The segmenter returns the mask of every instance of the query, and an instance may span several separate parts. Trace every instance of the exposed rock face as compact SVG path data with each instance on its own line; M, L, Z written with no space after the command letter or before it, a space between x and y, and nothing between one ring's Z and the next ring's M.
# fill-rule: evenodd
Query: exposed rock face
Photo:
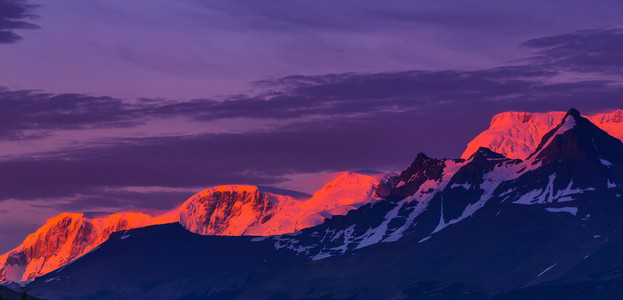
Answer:
M399 182L384 201L375 202L350 212L345 217L334 217L321 225L303 230L295 235L287 234L273 238L278 241L277 248L287 248L316 259L342 255L347 252L381 242L394 242L408 236L413 239L424 241L446 228L486 212L496 215L508 211L512 214L523 206L533 206L540 210L555 213L561 212L571 214L580 219L599 214L611 214L608 210L601 212L593 211L592 203L596 196L619 200L623 175L623 142L607 134L572 108L551 131L545 134L533 153L526 160L510 159L487 148L481 147L466 159L432 159L420 153L410 167L401 173Z
M423 153L419 153L409 168L402 172L399 177L399 181L392 191L389 194L388 198L394 200L400 200L412 195L420 189L422 185L430 181L433 182L440 182L442 178L444 167L445 169L445 160L431 159Z
M115 297L130 299L149 294L148 299L202 299L234 294L237 299L274 299L281 296L290 299L332 299L335 295L367 299L429 299L549 299L553 295L563 295L563 299L619 299L623 291L623 232L623 143L602 130L574 110L570 110L541 140L526 160L510 159L487 148L479 148L465 160L436 160L420 154L412 165L400 175L401 182L388 194L400 197L374 201L340 216L334 216L317 225L292 233L263 237L209 237L194 235L170 224L116 233L97 250L63 269L38 278L29 286L42 294L63 296L69 299L109 299ZM100 275L88 276L103 262L113 265ZM173 242L171 246L161 243L163 235ZM179 245L185 245L188 255L180 255ZM163 266L161 257L170 257Z
M121 231L152 225L179 222L190 231L204 235L270 235L287 233L322 223L326 217L343 214L362 205L379 199L375 195L376 186L388 176L382 175L369 175L352 172L342 172L313 195L275 189L244 185L232 185L212 187L192 196L180 206L161 215L153 216L147 214L124 212L96 218L88 218L79 213L65 213L51 219L34 233L28 236L21 245L0 257L0 281L27 281L61 267L95 248L107 239L112 232Z
M124 212L101 218L87 218L81 213L64 213L51 219L34 233L28 236L20 246L0 257L0 280L5 281L19 281L30 280L37 276L47 273L90 251L106 240L111 233L154 224L162 224L174 221L166 216L156 218L145 214Z
M557 111L545 113L511 112L506 112L495 115L492 120L489 128L480 134L470 142L461 157L466 159L480 147L485 147L512 159L524 159L534 152L545 134L551 130L559 124L565 115L565 112ZM610 112L585 117L594 124L614 137L619 139L623 139L623 110L617 110Z
M304 199L266 192L261 188L253 186L221 186L205 190L192 197L181 206L179 212L181 224L191 231L205 235L271 235L288 233L319 224L327 217L346 214L350 210L379 199L375 194L376 187L388 177L384 174L374 175L369 175L352 172L342 172L311 196Z
M589 194L594 191L611 191L619 186L623 179L623 143L618 139L613 137L580 115L576 110L572 109L566 114L561 123L545 135L534 153L529 156L523 164L525 169L522 175L512 182L502 184L499 190L506 190L505 197L516 198L515 203L524 204L560 203L573 201L575 195L582 195Z
M195 195L185 202L179 209L180 223L189 230L204 235L247 235L252 228L269 220L283 207L292 205L296 200L286 196L263 192L254 186L231 185L233 186L219 186L205 190Z

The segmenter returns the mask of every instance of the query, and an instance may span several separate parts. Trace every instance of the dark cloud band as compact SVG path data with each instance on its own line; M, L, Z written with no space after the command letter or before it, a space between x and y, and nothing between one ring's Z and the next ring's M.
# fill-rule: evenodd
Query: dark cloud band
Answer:
M15 30L24 29L35 29L39 28L38 26L25 20L30 20L37 17L34 13L34 9L38 6L19 0L0 0L0 43L13 43L21 40L21 36L14 32Z
M121 188L130 186L186 188L235 183L267 185L283 182L290 174L352 169L399 169L409 163L415 153L423 151L437 157L458 156L470 138L486 127L492 114L507 110L546 111L576 107L585 113L620 107L621 81L611 69L598 68L599 64L580 59L585 51L613 57L613 65L617 64L619 31L603 30L576 33L527 41L524 45L537 49L542 57L520 65L468 71L455 70L333 74L313 76L293 76L257 83L267 90L258 96L233 96L223 100L199 99L184 102L144 99L132 103L112 98L71 94L53 95L30 91L0 90L0 110L7 116L0 119L0 139L20 139L34 132L53 132L70 129L123 128L170 118L184 118L202 122L223 119L254 119L286 121L289 125L260 130L251 126L239 133L227 133L115 139L102 143L38 154L36 158L26 156L0 159L0 201L8 199L53 199L77 197L73 204L64 204L63 209L116 205L123 202L139 207L163 207L171 195L154 192L150 201L148 196L105 191L106 188ZM600 79L566 81L559 79L563 67L580 71L601 72L609 76ZM604 47L592 49L592 39ZM582 44L574 55L572 45Z
M545 64L551 67L580 72L589 72L608 73L620 75L623 74L623 29L608 29L604 30L596 29L591 30L584 30L566 34L533 39L525 42L524 46L538 50L538 56L534 58L536 62Z

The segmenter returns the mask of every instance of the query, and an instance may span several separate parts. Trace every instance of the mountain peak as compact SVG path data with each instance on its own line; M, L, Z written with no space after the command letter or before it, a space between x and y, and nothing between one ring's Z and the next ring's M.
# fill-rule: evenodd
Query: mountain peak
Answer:
M576 186L587 187L605 187L611 182L620 182L623 175L622 167L623 163L623 143L595 125L588 119L584 117L575 109L571 109L559 125L545 135L534 153L529 156L527 161L532 165L538 164L540 172L548 176L555 176L557 181L565 185L572 181Z
M223 185L210 187L192 196L178 207L158 215L154 216L139 212L123 212L89 218L82 213L63 213L50 219L34 233L29 235L22 244L11 251L0 256L0 281L20 281L29 280L63 266L93 249L108 239L111 233L151 225L178 222L191 232L207 235L267 235L289 233L304 228L322 223L326 217L344 214L351 210L375 200L374 192L376 187L384 177L380 175L367 175L350 172L343 172L312 197L312 195L271 187L261 187L250 185Z
M567 112L565 116L565 119L568 116L572 116L574 118L580 118L581 116L580 112L576 109L574 108L570 108Z
M429 159L431 158L424 153L423 152L419 152L417 155L415 160L414 163L417 162L418 162L424 161Z
M527 158L543 159L547 157L554 159L561 155L566 156L574 156L581 153L584 145L580 141L588 138L594 140L593 136L602 133L608 135L581 115L576 109L571 108L559 124L554 128L544 135L536 150Z
M494 116L488 129L482 132L469 143L461 156L464 159L468 159L480 147L486 147L511 159L525 159L536 150L544 136L553 129L557 127L566 116L572 115L572 119L576 119L580 117L580 113L575 109L571 109L567 112L561 111L555 111L543 113L521 112L505 112L499 113ZM623 109L606 111L598 114L583 116L595 125L616 138L623 140Z
M425 182L429 180L440 181L442 177L445 166L445 160L432 159L420 151L410 166L399 175L399 181L396 187L387 198L394 201L401 200L415 193L421 186Z

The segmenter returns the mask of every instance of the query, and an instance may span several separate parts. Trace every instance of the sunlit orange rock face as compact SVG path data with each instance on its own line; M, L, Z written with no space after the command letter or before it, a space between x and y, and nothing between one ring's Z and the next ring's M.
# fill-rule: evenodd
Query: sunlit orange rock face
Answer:
M288 233L319 224L328 216L345 214L350 210L378 199L375 195L376 186L387 176L382 174L376 175L368 175L351 172L342 172L311 196L304 197L299 194L291 194L245 185L235 185L219 186L207 189L191 197L178 207L161 215L155 216L142 213L124 212L96 218L89 218L80 213L64 213L51 219L34 233L28 236L21 245L0 257L0 281L26 281L59 268L95 248L106 240L112 232L165 223L179 222L190 231L206 235L270 235Z
M376 187L382 179L382 175L376 176L367 175L350 172L341 172L336 178L329 182L321 189L314 193L312 197L305 199L265 192L254 186L245 186L239 185L214 187L203 191L190 198L179 209L179 222L190 231L205 235L271 235L288 233L319 224L327 217L334 215L342 215L353 209L376 199L374 194Z
M510 112L499 113L494 116L488 129L484 131L471 141L462 155L461 158L467 159L472 154L477 151L479 147L486 147L509 158L518 159L525 159L535 150L544 135L560 123L566 112L555 111L546 113ZM590 121L611 135L623 140L623 110L615 110L615 111L586 116Z
M138 213L123 212L100 218L88 218L80 213L64 213L51 219L34 233L29 235L20 246L6 254L0 256L0 278L4 281L18 281L29 280L35 277L49 272L68 263L74 259L91 250L106 240L112 232L156 224L168 223L174 221L165 217L154 217L146 214Z

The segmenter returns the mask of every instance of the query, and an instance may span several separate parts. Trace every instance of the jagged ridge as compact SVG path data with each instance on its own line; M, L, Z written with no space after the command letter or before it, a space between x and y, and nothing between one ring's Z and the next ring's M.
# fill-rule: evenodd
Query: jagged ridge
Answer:
M224 261L192 285L152 279L149 293L178 291L174 287L196 287L191 291L184 289L185 295L165 294L170 298L217 297L215 292L225 290L235 299L314 298L331 298L337 295L367 299L392 299L410 295L416 299L454 291L452 298L483 299L492 295L503 295L520 287L538 287L547 282L576 284L588 280L615 280L623 274L623 259L620 255L623 243L621 215L623 211L623 144L571 110L555 128L545 135L533 155L524 161L508 159L486 148L480 148L466 160L436 160L420 154L410 168L401 175L401 184L390 191L400 193L400 198L380 200L350 211L346 215L331 217L322 224L289 234L245 240L235 239L213 239L210 247L230 247L245 257L250 253L257 261L240 269L237 255L222 256ZM93 281L82 276L98 260L114 261L132 247L121 241L125 235L118 234L98 256L97 251L65 269L38 279L32 286L61 293L66 287L88 286L83 295L88 295L98 288L111 291L104 281L112 275L116 285L130 289L136 286L132 278L116 279L125 267L117 267L109 276ZM142 265L130 259L124 259L139 276ZM142 231L135 229L127 239L140 243ZM175 250L164 250L150 259L157 261L161 255L174 256ZM189 269L185 266L173 266L178 273ZM227 279L209 280L219 274L226 274ZM296 255L275 265L275 258L283 258ZM257 272L261 274L252 279L248 276ZM595 288L596 298L603 295ZM273 255L265 254L273 246ZM264 268L267 261L272 269Z
M514 112L505 112L497 114L493 117L489 128L481 133L470 142L461 156L461 158L466 159L480 147L485 147L502 154L507 157L515 159L524 159L533 153L544 135L559 124L565 115L565 112L559 111L544 113ZM594 124L614 137L619 139L623 139L623 110L618 109L610 112L592 115L586 117Z
M389 194L388 200L369 204L342 217L335 217L321 225L303 230L306 234L286 235L275 237L278 248L288 248L315 259L338 255L379 242L393 242L407 235L425 240L447 227L473 216L489 203L510 203L514 205L541 204L546 211L557 212L568 212L577 215L591 213L583 211L581 199L606 192L612 194L621 187L623 180L623 143L594 125L574 110L570 110L559 124L543 137L536 152L525 161L509 159L482 146L466 160L433 159L419 153L411 166L400 175L400 182Z
M265 235L289 233L300 229L319 224L328 216L343 214L378 198L375 194L376 187L388 176L384 174L369 175L352 172L335 173L335 178L312 196L283 190L244 185L234 185L213 187L198 193L187 200L179 207L157 216L141 213L125 212L97 218L88 218L80 213L65 213L51 219L34 233L28 236L21 245L0 257L0 281L21 281L30 280L67 264L84 254L94 249L108 238L111 233L150 225L179 222L190 231L205 235Z

